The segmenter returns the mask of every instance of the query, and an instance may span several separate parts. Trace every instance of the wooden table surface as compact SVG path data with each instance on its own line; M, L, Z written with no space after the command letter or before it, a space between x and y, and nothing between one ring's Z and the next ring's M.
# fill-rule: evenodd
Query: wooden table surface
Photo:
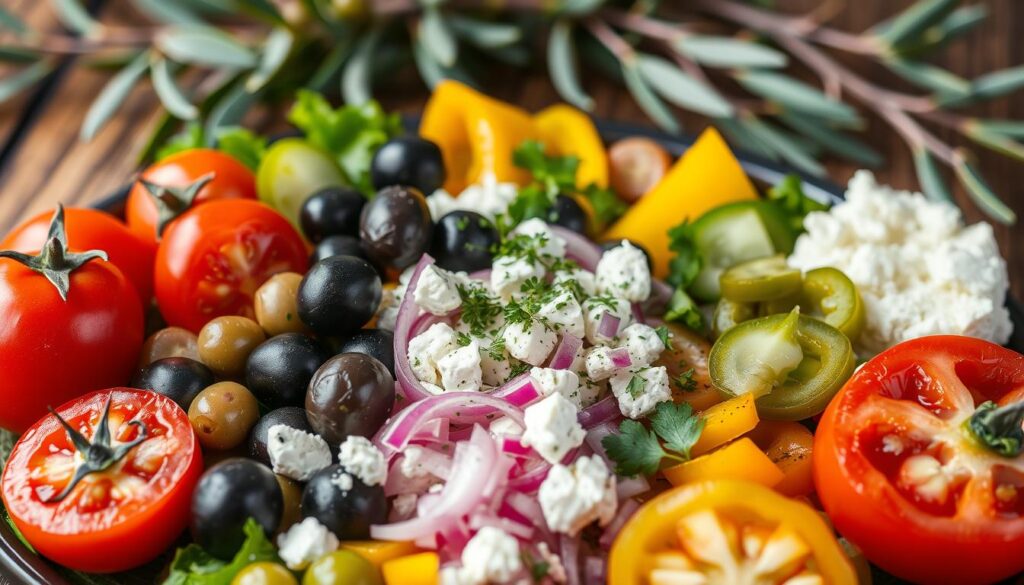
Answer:
M136 89L113 121L90 143L79 142L78 129L89 104L108 78L106 74L85 68L64 66L33 91L0 108L0 233L6 232L21 219L62 202L68 205L88 205L128 182L137 170L136 157L160 111L157 99L147 83ZM980 0L990 8L990 21L967 39L950 47L938 62L969 78L997 69L1024 64L1024 3L1019 0ZM868 140L886 156L886 166L878 172L882 180L902 188L917 188L913 165L905 145L877 119L870 119ZM490 92L534 110L558 100L543 72L503 75L501 80L491 80ZM998 191L1024 219L1024 164L982 152L982 169ZM650 124L622 88L596 80L586 83L597 101L595 116ZM858 32L908 4L912 0L849 0L847 8L832 23L838 27ZM410 77L407 81L382 88L377 97L389 108L410 112L420 109L428 94L422 84ZM1024 264L1014 261L1024 245L1024 226L995 228L1004 254L1009 260L1013 292L1024 298ZM21 15L36 28L44 30L59 28L49 2L38 0L3 0L4 7ZM994 117L1024 119L1024 94L1019 94L984 106L974 113ZM101 18L130 19L134 17L120 0L93 2ZM251 121L256 128L269 129L282 124L274 112L260 112ZM823 0L781 0L777 3L789 11L817 7ZM855 168L841 163L831 163L832 177L839 182L845 182ZM980 215L959 191L957 196L971 222L980 219ZM684 117L687 132L696 133L702 126L702 122ZM863 73L874 76L886 73L869 69Z

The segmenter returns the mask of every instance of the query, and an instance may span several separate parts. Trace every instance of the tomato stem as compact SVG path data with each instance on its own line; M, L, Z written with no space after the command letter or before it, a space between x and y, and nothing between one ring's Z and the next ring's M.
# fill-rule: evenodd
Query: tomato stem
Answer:
M215 178L215 173L210 172L204 175L186 186L180 187L161 185L143 178L138 179L145 188L157 207L158 211L157 231L156 235L159 240L169 223L189 209L192 205L200 190Z
M967 426L973 434L980 442L991 450L1004 457L1017 457L1024 449L1024 405L1024 401L1012 403L1001 407L991 400L980 405L967 422Z
M139 427L139 435L132 441L113 446L109 425L111 398L108 397L91 441L71 425L51 408L49 410L62 426L73 444L77 452L83 455L83 462L78 465L72 478L61 492L52 498L48 499L45 503L57 503L67 497L80 481L90 474L104 471L124 458L130 450L147 438L148 430L145 424L136 420L128 421L126 424Z
M92 250L79 253L69 251L67 240L63 206L59 204L50 224L46 243L37 256L9 250L0 251L0 258L7 258L17 261L30 269L43 275L57 290L62 300L66 301L70 286L70 274L93 259L109 260L106 252L99 250Z

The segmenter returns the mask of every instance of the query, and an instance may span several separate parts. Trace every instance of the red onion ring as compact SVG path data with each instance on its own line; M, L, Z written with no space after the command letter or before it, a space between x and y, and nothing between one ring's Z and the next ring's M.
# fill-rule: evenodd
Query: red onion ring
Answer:
M610 395L581 411L578 416L578 420L584 429L590 429L602 423L613 420L621 416L617 400L614 396Z
M411 334L418 319L419 310L413 299L420 276L425 268L434 263L434 259L425 253L416 265L407 285L397 316L394 334L394 356L397 382L398 389L408 401L413 402L422 400L432 395L422 385L416 377L409 362L408 349Z
M549 364L550 368L561 370L568 370L576 359L576 355L583 343L581 339L568 333L563 333L560 341Z
M584 562L584 574L586 578L586 583L602 583L606 582L606 559L599 556L588 556Z
M450 392L439 395L431 395L424 399L410 405L391 418L378 433L374 440L376 444L386 455L395 453L406 447L414 435L425 425L438 418L446 418L452 421L465 424L487 424L500 413L510 418L524 428L523 410L502 398L477 392Z
M580 585L579 556L580 540L579 536L573 537L562 534L559 539L560 545L560 555L565 572L567 585Z
M594 271L601 257L602 252L599 246L584 236L560 226L554 225L549 225L552 233L566 241L566 257L578 263L580 267L589 271Z

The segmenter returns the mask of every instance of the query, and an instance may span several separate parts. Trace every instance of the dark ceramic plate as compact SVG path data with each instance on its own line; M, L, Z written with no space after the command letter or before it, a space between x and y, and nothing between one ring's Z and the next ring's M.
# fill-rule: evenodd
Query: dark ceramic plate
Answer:
M157 582L161 570L169 559L162 559L135 571L91 580L69 574L37 556L22 545L5 522L0 521L0 585L72 585L76 583L91 585L115 583L131 585ZM695 137L689 136L677 137L634 125L614 122L598 122L598 128L606 144L628 136L645 136L656 140L674 155L679 156L693 144ZM761 186L774 185L793 171L771 161L740 151L737 155L746 173ZM843 188L828 181L804 176L804 190L807 195L823 202L835 202L843 197ZM1024 313L1016 300L1010 299L1008 304L1016 330L1008 346L1024 352ZM97 203L96 207L118 216L122 215L128 189L127 187ZM876 571L874 581L875 585L904 583L892 577ZM406 118L403 122L411 132L418 126L418 119Z

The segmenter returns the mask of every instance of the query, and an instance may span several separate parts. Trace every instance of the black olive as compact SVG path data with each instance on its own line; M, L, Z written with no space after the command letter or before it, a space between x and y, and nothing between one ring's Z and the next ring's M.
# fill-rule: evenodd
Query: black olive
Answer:
M327 187L313 194L303 203L300 213L300 222L303 232L312 243L320 242L329 236L337 235L358 236L360 216L367 199L356 190L346 187Z
M403 136L391 140L378 149L371 162L371 180L375 189L379 190L389 186L400 185L415 187L425 194L430 194L443 185L446 177L444 164L440 148L435 143L416 136Z
M395 386L394 379L384 364L372 357L361 353L343 353L333 357L322 365L310 382L305 404L308 419L314 431L331 444L340 444L350 435L373 436L390 416L395 400Z
M339 540L364 540L369 538L370 525L386 523L387 519L387 500L382 485L368 486L356 476L346 472L342 466L334 464L318 472L309 480L303 492L301 506L303 517L313 517L335 534Z
M439 219L434 229L430 251L438 266L447 270L471 272L490 268L493 260L492 247L500 241L498 231L490 220L476 212L459 210L448 213Z
M547 216L547 221L552 224L561 226L583 235L587 235L587 229L589 220L586 212L576 200L571 197L564 195L558 195L555 199L554 203L549 210Z
M380 329L362 329L340 343L337 348L337 353L360 353L371 356L384 364L393 377L395 377L394 362L394 335L391 331Z
M382 297L382 281L375 268L368 261L352 256L333 256L317 262L304 277L298 290L298 313L303 322L321 336L338 336L350 334L365 325L377 311Z
M632 240L627 240L631 245L639 249L643 252L647 262L649 270L653 270L653 264L650 253L648 251L644 246ZM601 242L599 245L602 251L606 252L621 245L623 239L618 239Z
M138 372L131 384L134 388L152 390L171 399L180 406L183 410L188 411L190 404L200 391L216 382L214 375L208 367L193 359L182 357L170 357L155 361Z
M391 265L401 269L413 264L426 252L430 243L432 227L430 212L422 192L414 188L401 186L383 188L363 209L360 225L360 234L365 250L372 261L379 265Z
M271 408L302 405L308 384L313 375L329 356L313 338L300 333L285 333L271 338L257 346L249 356L246 365L246 385L261 403Z
M269 412L260 418L250 432L248 443L251 457L269 466L270 460L267 447L268 436L270 428L276 425L282 424L289 427L307 432L313 432L307 420L305 408L290 406L276 409Z
M368 257L358 237L347 235L333 235L325 238L316 245L310 257L310 265L316 264L319 261L329 257L343 255L354 256L368 260Z
M248 518L253 518L263 529L267 535L272 535L278 527L283 509L283 499L282 492L273 472L267 467L250 459L236 457L225 460L208 469L201 478L192 496L190 529L194 541L215 557L228 560L237 553L245 539L243 528Z

